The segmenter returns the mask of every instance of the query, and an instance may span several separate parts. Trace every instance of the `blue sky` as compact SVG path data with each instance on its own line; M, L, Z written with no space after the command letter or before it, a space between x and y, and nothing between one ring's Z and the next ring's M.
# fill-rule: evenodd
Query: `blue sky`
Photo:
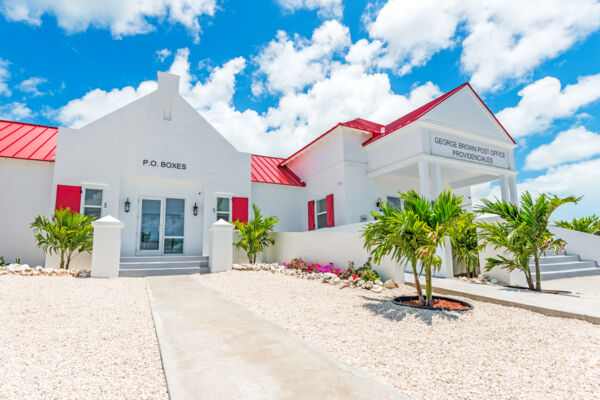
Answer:
M182 95L241 151L286 156L339 121L361 117L385 124L468 80L520 145L516 152L519 190L585 195L584 201L576 207L569 206L558 217L600 213L600 2L591 0L556 1L546 0L487 2L470 1L338 0L164 0L145 3L142 9L135 0L107 0L103 2L50 2L46 0L0 0L0 118L60 126L80 126L155 89L156 70L168 70L182 75ZM473 189L476 197L498 194L497 185L484 185Z

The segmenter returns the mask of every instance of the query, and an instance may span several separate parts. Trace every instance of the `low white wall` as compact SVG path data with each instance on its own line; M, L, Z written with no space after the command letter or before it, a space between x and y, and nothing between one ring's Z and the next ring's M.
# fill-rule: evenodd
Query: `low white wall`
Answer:
M352 232L350 228L338 229L328 229L306 232L277 232L272 235L276 243L267 249L264 255L265 262L275 262L279 263L288 262L295 258L302 258L313 263L326 264L330 262L340 268L346 268L349 261L353 261L356 267L362 266L367 260L369 256L367 252L363 247L363 242L360 231L356 229ZM393 279L400 283L404 283L404 266L388 259L374 268L384 280ZM360 224L353 224L360 227Z
M587 260L596 261L597 264L600 264L600 236L554 226L550 226L549 229L557 238L562 238L566 243L566 254L580 255L582 260Z
M72 258L69 268L73 270L91 270L92 257L92 253L79 253ZM52 255L46 254L44 266L58 269L60 266L60 258L56 255Z

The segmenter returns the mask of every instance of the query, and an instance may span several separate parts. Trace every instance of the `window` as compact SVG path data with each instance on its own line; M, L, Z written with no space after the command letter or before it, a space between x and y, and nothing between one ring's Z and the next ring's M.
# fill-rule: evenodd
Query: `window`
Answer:
M326 199L321 199L316 201L316 208L315 212L316 216L316 228L318 229L327 227L327 212Z
M217 220L222 219L226 221L230 221L231 219L230 215L231 215L231 197L217 197L216 218Z
M84 195L83 214L95 218L101 218L102 210L102 206L103 190L99 189L95 189L85 188Z
M184 230L185 208L185 199L177 199L167 198L165 208L165 219L164 242L164 254L183 254Z
M387 200L388 206L399 210L400 209L402 208L402 201L400 198L393 196L387 196Z

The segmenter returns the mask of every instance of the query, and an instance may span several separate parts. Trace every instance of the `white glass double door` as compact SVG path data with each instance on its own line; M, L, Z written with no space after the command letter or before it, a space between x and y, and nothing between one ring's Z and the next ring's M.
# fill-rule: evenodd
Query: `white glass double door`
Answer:
M147 197L139 198L139 203L137 249L137 254L144 255L183 254L184 239L185 199Z

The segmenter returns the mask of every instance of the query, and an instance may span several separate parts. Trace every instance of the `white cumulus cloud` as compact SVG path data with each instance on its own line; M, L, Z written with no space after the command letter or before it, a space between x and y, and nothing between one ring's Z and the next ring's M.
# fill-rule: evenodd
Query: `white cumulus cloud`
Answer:
M341 18L343 14L343 7L342 0L277 0L278 3L285 9L292 12L300 9L317 10L319 15L323 17L328 17Z
M557 119L574 116L578 109L600 99L600 74L580 77L576 83L561 88L561 83L556 77L546 77L536 81L520 90L518 94L521 98L516 106L506 108L497 113L497 117L514 137L520 137L544 131Z
M42 77L32 77L23 81L17 86L22 92L30 94L35 97L40 96L45 94L45 92L40 91L39 86L47 82L47 79Z
M155 54L159 61L162 62L167 58L171 56L171 54L172 54L170 50L166 48L162 48L164 49L157 50Z
M525 162L525 170L540 170L570 162L584 160L600 154L600 135L596 133L588 131L583 127L577 127L566 131L560 132L551 143L545 144L536 148L527 155Z
M9 66L9 62L5 60L1 59L0 60L0 95L4 95L9 96L11 95L11 91L8 86L8 81L10 78Z
M521 79L542 63L559 55L600 28L600 4L595 0L514 0L492 1L468 0L424 0L418 1L390 0L373 13L368 13L365 17L370 38L380 40L385 43L385 51L382 56L381 66L392 66L402 75L416 66L425 65L434 54L454 46L461 46L460 64L463 70L471 76L471 82L478 90L496 90L508 79Z
M324 23L314 31L311 40L297 36L292 39L283 31L279 31L276 38L267 45L254 60L258 65L259 72L266 77L265 86L272 92L287 92L304 89L308 85L324 78L332 67L332 59L335 54L342 51L350 45L350 36L349 29L335 20L331 20Z
M0 11L9 21L20 21L39 26L42 22L42 16L47 14L55 17L59 26L70 33L85 31L91 26L109 29L115 37L145 33L155 30L152 19L165 20L172 24L180 24L186 27L197 39L201 29L198 18L203 15L213 16L217 8L216 0L107 0L99 1L39 0L0 0Z
M0 119L17 121L21 122L26 119L30 118L36 114L33 111L27 107L27 105L21 102L12 102L4 105L0 105Z

